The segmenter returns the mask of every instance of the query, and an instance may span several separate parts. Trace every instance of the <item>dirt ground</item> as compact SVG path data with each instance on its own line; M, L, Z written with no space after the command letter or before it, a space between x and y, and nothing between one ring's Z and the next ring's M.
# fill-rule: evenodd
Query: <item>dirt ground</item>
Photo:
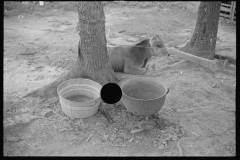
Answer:
M236 156L235 96L236 77L219 73L213 73L206 69L189 62L176 70L169 70L155 78L166 84L170 90L166 97L165 104L158 114L149 118L147 128L140 132L134 134L130 133L141 121L145 121L145 117L135 116L128 112L120 102L114 106L106 106L107 110L114 119L114 123L108 123L104 117L99 113L90 118L82 119L70 119L62 113L58 97L44 101L37 99L33 102L28 102L21 98L26 94L53 81L70 68L76 60L79 37L76 29L78 20L78 11L67 11L63 9L53 9L36 9L30 13L18 11L14 9L7 11L4 16L4 138L4 156L232 156ZM180 3L171 2L167 4L160 1L157 7L122 5L105 5L106 27L106 35L110 28L110 34L106 37L110 43L120 45L132 45L141 39L162 33L167 46L173 47L185 44L191 37L195 27L197 15L185 10L180 7ZM217 45L217 53L228 55L236 60L236 26L220 19L219 23ZM167 65L171 60L165 57L151 60L150 64L155 65L156 69ZM173 56L172 59L178 58Z

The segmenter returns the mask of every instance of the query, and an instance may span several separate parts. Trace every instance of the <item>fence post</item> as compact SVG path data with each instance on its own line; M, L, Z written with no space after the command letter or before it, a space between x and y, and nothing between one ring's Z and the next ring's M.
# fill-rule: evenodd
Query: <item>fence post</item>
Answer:
M232 5L231 16L231 22L233 22L234 21L235 9L236 8L235 1L232 1Z

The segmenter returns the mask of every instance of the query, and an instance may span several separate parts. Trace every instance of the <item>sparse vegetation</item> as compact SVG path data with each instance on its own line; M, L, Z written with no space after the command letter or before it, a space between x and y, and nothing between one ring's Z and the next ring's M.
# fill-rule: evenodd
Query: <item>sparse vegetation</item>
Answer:
M69 70L74 64L78 55L79 34L75 31L79 20L76 2L51 2L45 1L45 6L40 6L38 1L28 3L12 2L4 2L4 7L7 11L4 17L4 101L3 105L4 143L3 156L10 156L236 156L236 137L235 116L236 106L235 101L236 77L232 75L226 75L222 73L212 73L208 70L193 63L184 62L177 68L165 71L154 78L165 83L169 89L164 106L155 116L149 117L147 123L145 117L131 115L120 102L114 105L100 104L106 106L107 111L113 119L114 123L109 123L99 112L94 116L84 119L74 119L67 116L62 112L58 96L46 100L38 98L31 99L22 97L28 93L54 81ZM196 25L197 16L188 11L184 11L185 2L158 2L110 1L104 3L106 37L109 43L107 47L113 47L121 45L131 45L144 38L162 33L164 42L167 47L181 47L190 40ZM217 37L217 54L228 55L236 59L236 25L224 23L220 22ZM182 59L172 54L170 58L163 57L155 58L149 61L149 69L156 70L176 63Z
M76 11L77 13L77 8L76 1L60 1L62 2L56 1L45 1L44 6L40 6L38 2L39 1L28 1L28 3L22 3L19 1L5 1L4 4L4 8L8 11L12 11L23 14L24 13L31 13L37 11L41 11L41 12L53 10L55 10ZM146 8L150 8L155 7L161 9L161 8L174 7L181 9L185 9L185 2L166 2L168 1L163 2L159 2L153 1L154 2L148 1L144 2L132 1L105 1L103 2L104 6L114 7L129 7ZM10 14L13 15L17 15L15 14Z

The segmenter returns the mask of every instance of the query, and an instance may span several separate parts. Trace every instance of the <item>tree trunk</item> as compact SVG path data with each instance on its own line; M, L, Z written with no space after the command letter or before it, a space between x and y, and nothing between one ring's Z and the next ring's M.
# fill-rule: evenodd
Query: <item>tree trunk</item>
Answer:
M109 57L107 53L107 43L105 33L105 17L102 2L79 2L78 14L79 16L79 31L80 39L78 48L79 50L78 57L78 61L75 70L77 72L82 69L82 76L87 77L93 80L98 82L103 85L110 82L117 82L116 76L113 71L110 62Z
M199 7L197 20L195 30L190 41L183 47L179 50L201 57L209 59L214 59L214 58L217 36L218 29L219 15L220 10L221 2L211 2L203 1L205 2L201 2Z
M58 96L56 91L59 84L69 79L78 78L87 78L99 82L102 86L110 82L117 83L119 80L117 76L114 72L111 67L109 58L107 52L105 30L105 17L102 3L97 1L95 2L79 2L78 10L79 22L79 31L80 39L78 47L78 58L75 64L72 68L68 73L63 75L55 81L47 85L32 92L24 97L38 97L47 98L53 96Z
M95 1L97 2L79 2L78 6L79 26L79 31L80 39L78 47L78 57L77 61L70 71L66 74L62 75L59 79L47 85L32 92L24 97L40 97L46 99L50 97L57 96L57 87L64 81L75 78L87 78L95 81L101 84L102 86L109 82L116 83L120 80L114 72L111 66L109 57L107 53L105 30L105 17L102 2ZM112 118L105 112L104 108L100 107L100 111L103 115L109 122L113 122Z

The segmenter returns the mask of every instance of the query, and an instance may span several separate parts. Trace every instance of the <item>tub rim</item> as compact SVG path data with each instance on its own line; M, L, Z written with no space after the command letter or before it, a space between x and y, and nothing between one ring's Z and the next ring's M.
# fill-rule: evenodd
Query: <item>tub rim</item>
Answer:
M153 101L161 98L167 95L169 91L169 89L165 84L161 82L157 82L154 78L150 77L135 77L133 78L127 79L127 80L123 82L120 86L121 86L122 94L130 99L138 101ZM130 81L134 80L137 79L149 79L155 81L156 83L160 83L166 90L166 91L162 96L152 99L145 99L147 100L143 99L139 99L131 97L125 94L123 90L122 91L124 84L125 84Z

